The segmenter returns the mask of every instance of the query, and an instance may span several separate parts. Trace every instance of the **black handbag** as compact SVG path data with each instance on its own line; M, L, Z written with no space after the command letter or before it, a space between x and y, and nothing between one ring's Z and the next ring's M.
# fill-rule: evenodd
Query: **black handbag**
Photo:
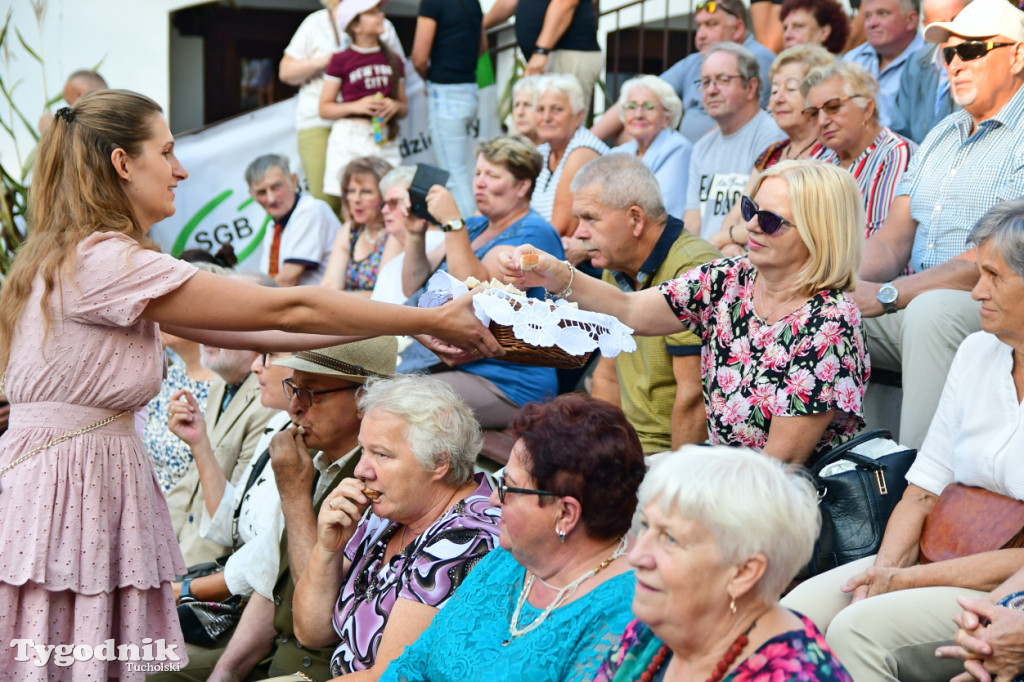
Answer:
M863 433L825 453L809 470L817 490L818 504L822 519L821 531L809 568L810 576L877 553L890 515L907 487L906 474L913 463L917 453L916 449L904 449L874 459L857 453L855 449L874 439L891 439L891 434L885 430L879 429ZM853 469L827 476L820 475L826 467L843 459L855 465Z

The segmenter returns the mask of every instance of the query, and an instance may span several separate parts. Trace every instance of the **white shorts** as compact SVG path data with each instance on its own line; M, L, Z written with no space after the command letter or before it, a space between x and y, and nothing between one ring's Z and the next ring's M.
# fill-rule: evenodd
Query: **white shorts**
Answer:
M342 118L335 121L332 125L327 144L323 189L324 193L342 197L340 183L342 174L348 163L357 158L368 156L381 158L395 166L401 165L401 156L397 143L393 140L378 145L374 140L372 123L368 120L360 118Z

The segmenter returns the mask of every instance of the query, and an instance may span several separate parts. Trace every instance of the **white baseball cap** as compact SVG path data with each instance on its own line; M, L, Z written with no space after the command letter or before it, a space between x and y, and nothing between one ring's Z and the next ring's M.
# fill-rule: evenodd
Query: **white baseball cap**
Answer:
M991 37L997 35L1004 35L1016 42L1024 42L1024 12L1017 8L1007 0L973 0L950 22L936 22L927 26L924 35L927 41L935 43L946 42L951 35L972 39Z

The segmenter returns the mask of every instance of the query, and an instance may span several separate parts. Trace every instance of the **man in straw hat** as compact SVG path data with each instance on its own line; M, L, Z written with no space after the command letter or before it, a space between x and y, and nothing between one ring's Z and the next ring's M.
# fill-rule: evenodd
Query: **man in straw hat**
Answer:
M357 440L361 418L357 411L357 391L371 376L394 376L397 359L397 340L393 337L380 337L318 350L300 352L274 363L295 369L293 377L284 381L293 427L277 434L271 442L271 461L280 495L285 524L280 547L279 579L271 595L254 592L226 648L211 650L189 650L190 664L182 671L166 671L149 677L153 680L229 680L260 679L302 671L313 679L330 679L329 661L335 647L305 648L294 637L291 607L295 581L302 574L316 541L316 525L321 503L342 479L353 476L361 453ZM318 451L312 459L307 455L309 449Z
M902 372L903 395L899 441L919 449L932 419L955 351L966 336L980 329L980 309L969 293L978 280L975 249L966 247L966 234L982 215L998 202L1024 195L1024 147L1019 143L1024 117L1024 13L1005 0L974 0L950 22L937 22L926 27L925 38L940 45L955 103L964 108L943 119L926 137L902 179L883 226L864 244L863 263L854 297L864 317L873 366ZM896 279L909 264L914 274Z

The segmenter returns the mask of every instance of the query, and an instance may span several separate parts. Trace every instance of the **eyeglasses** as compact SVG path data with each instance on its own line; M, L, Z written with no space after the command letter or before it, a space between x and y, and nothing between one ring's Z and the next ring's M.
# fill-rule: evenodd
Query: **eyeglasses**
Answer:
M288 400L297 399L300 407L307 408L311 407L314 401L314 397L322 395L358 389L360 385L355 385L342 388L328 389L315 391L297 386L291 378L281 380L285 395Z
M780 215L774 212L766 210L759 210L757 206L751 198L745 195L741 197L740 207L742 216L744 220L749 222L756 215L761 232L769 236L773 235L781 230L785 226L795 226Z
M641 108L646 113L651 113L661 107L660 103L649 101L643 102L627 101L623 106L624 109L629 112L634 112Z
M808 107L801 111L807 119L813 120L817 118L820 111L824 110L827 116L834 116L846 101L859 97L865 97L862 95L853 95L853 96L833 98L825 102L819 107Z
M549 496L558 497L559 494L549 491L530 489L506 486L504 476L498 476L496 479L498 496L501 503L504 503L506 494L510 492L524 494L530 494L542 496Z
M710 0L707 2L701 3L696 6L695 13L703 10L710 14L714 14L716 11L721 10L735 17L740 18L738 14L715 0Z
M985 56L989 52L994 49L1013 45L1016 43L998 43L991 41L967 41L954 46L950 46L942 48L944 58L947 65L952 62L954 55L960 56L961 61L965 62L975 60Z
M401 198L394 198L381 201L379 205L379 210L383 211L385 207L391 211L395 211L399 206L403 204L405 200Z
M713 83L721 89L727 87L733 79L740 78L740 79L745 78L741 75L737 74L738 75L720 75L713 77L707 77L694 81L697 88L701 90L707 89Z

